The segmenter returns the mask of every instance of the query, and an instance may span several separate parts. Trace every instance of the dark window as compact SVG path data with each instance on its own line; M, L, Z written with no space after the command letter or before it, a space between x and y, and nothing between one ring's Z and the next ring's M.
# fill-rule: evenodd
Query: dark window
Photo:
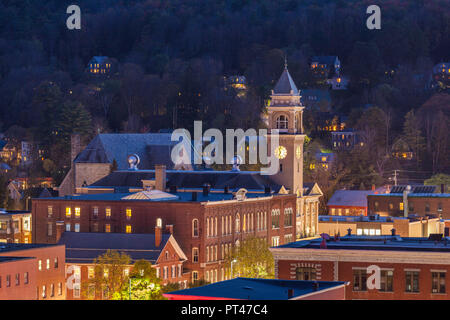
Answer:
M29 276L28 272L25 272L24 275L24 284L28 284L29 282Z
M446 293L445 282L446 273L444 272L432 272L432 293Z
M430 205L431 204L427 203L425 205L425 210L426 212L430 212Z
M6 277L6 287L10 287L11 283L11 277L12 276L8 275Z
M407 271L405 275L406 282L405 289L406 292L419 292L419 272L413 271Z
M391 270L383 270L381 271L380 284L380 290L378 291L385 292L392 292L393 290L393 271Z
M20 285L20 275L18 272L15 276L15 284L16 286Z
M299 280L316 280L316 269L311 267L300 267L296 269L296 279Z
M58 257L54 258L54 268L58 268L59 263L58 262L58 258L56 258Z
M367 274L366 270L362 269L356 269L354 270L353 271L353 291L367 291Z

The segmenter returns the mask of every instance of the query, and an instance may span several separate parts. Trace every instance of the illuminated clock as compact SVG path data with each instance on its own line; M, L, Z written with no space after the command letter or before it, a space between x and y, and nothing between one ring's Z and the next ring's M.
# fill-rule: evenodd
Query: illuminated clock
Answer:
M287 155L287 151L285 147L284 146L280 146L276 149L275 150L275 156L279 159L284 159Z
M301 149L299 145L296 149L296 155L297 159L300 159L301 155Z

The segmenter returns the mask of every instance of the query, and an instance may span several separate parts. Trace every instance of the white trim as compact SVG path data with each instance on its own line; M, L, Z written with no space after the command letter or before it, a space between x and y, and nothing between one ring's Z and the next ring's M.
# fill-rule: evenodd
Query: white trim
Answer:
M446 273L447 271L448 270L438 269L430 269L430 272L437 272Z

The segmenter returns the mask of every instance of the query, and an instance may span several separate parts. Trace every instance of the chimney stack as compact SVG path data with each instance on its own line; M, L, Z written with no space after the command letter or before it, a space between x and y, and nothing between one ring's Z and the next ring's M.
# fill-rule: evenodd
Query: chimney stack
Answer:
M351 236L352 229L350 227L348 230L347 228L348 234L346 235Z
M396 234L396 229L394 228L392 229L391 230L392 236L395 236Z
M73 162L76 157L81 151L81 138L80 134L76 134L76 133L71 135L71 160L72 164Z
M155 165L155 189L158 190L165 192L166 190L166 166L164 165Z
M271 187L269 186L265 186L265 190L264 188L266 194L270 194L271 192Z
M56 243L58 243L63 233L65 232L64 221L56 221Z
M195 192L192 192L192 201L197 201L197 192L193 191Z
M227 194L229 193L229 188L230 187L226 186L224 188L224 193Z
M162 228L159 226L155 226L155 247L159 247L161 243L162 235Z
M203 196L208 196L210 189L210 185L208 184L204 184L203 187Z
M293 298L294 294L294 289L288 289L288 299L289 299Z
M166 225L166 232L172 234L173 236L173 225Z

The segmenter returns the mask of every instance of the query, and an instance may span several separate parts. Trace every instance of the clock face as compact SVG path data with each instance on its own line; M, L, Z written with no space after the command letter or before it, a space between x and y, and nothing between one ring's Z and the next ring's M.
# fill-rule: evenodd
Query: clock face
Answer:
M301 155L301 149L299 145L296 149L296 155L297 159L300 159Z
M287 151L285 147L284 146L280 146L276 149L275 150L275 156L279 159L284 159L287 155Z

